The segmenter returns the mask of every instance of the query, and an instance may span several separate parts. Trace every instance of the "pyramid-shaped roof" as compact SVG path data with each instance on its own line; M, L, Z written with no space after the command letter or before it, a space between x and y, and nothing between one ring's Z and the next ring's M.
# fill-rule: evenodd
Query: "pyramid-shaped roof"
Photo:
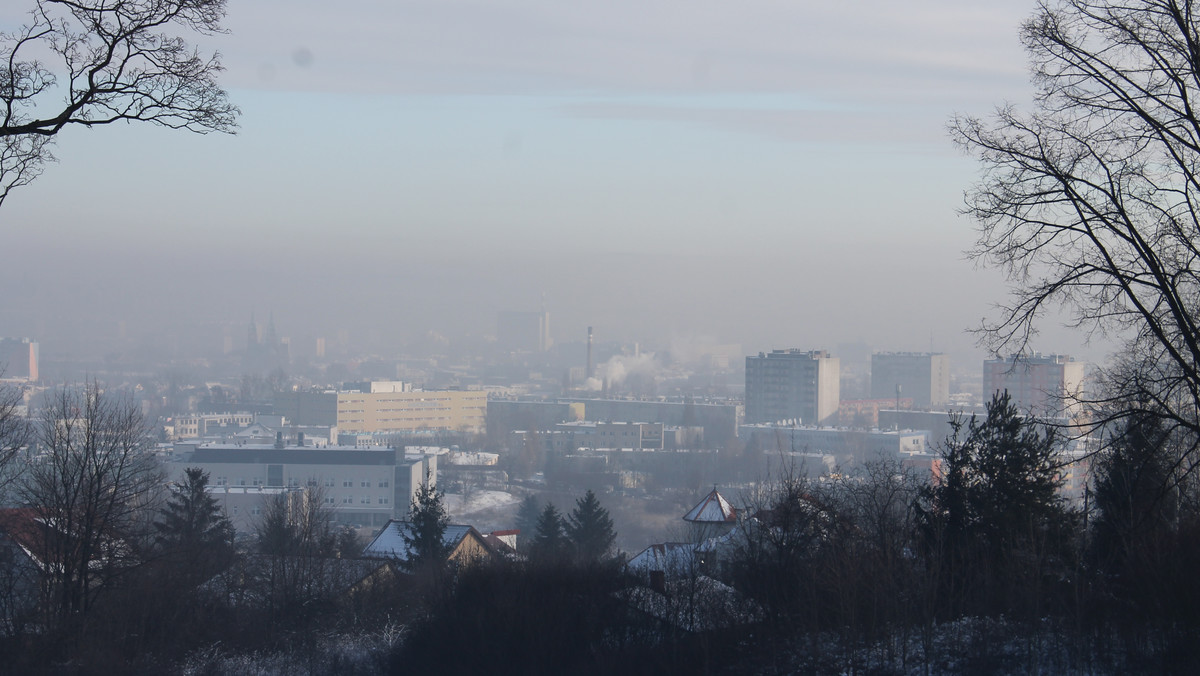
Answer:
M685 515L683 519L690 522L699 523L723 523L736 521L737 510L714 488L711 492Z

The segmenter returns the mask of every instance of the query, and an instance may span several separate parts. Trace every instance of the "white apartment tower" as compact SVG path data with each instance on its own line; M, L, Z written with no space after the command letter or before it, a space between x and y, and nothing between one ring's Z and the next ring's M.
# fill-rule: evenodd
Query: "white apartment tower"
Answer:
M788 348L746 357L746 396L745 417L746 423L772 423L787 420L798 420L805 425L829 425L836 421L840 400L840 361L825 351L802 351Z

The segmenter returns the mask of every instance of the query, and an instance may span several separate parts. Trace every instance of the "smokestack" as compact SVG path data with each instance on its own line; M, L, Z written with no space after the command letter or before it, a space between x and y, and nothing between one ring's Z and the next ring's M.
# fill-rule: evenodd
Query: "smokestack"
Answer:
M593 326L587 326L587 353L586 376L589 379L593 377Z

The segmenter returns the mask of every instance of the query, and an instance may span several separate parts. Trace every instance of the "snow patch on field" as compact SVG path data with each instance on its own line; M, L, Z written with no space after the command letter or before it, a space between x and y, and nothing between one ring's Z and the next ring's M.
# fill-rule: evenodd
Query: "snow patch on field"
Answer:
M461 494L445 493L445 504L452 520L461 520L465 517L475 514L505 507L518 503L520 498L504 491L481 490L472 492L469 501L465 505Z

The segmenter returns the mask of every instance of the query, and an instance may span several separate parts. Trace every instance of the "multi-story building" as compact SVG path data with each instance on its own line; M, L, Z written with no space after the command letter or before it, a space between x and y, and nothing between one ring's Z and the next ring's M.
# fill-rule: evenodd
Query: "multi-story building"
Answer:
M747 424L739 428L739 436L749 442L752 438L755 444L765 452L796 452L830 454L840 460L863 461L872 459L881 454L906 454L923 453L928 450L927 432L910 430L895 431L879 430L858 430L839 428L804 427L768 424Z
M710 443L717 444L736 438L737 428L744 420L744 406L728 401L650 401L631 399L582 399L574 398L559 400L582 405L583 409L579 419L596 421L657 422L668 426L691 427L703 427L704 438Z
M772 423L786 420L799 421L806 425L829 425L836 421L840 398L840 362L825 351L806 351L787 349L746 357L746 390L745 419L747 423Z
M262 499L284 489L314 488L341 523L375 527L385 524L391 519L405 517L417 489L425 479L436 484L437 468L436 455L422 454L406 455L404 451L381 447L365 448L332 446L320 448L261 444L177 445L178 453L169 464L169 474L178 480L187 467L199 467L209 473L211 491L241 510L257 508Z
M664 448L664 425L660 423L606 422L581 421L557 424L554 428L554 433L549 437L552 449L565 452L578 448L617 448L643 450L660 450Z
M950 377L949 358L947 354L902 352L884 352L871 355L871 398L876 399L911 398L915 407L925 409L943 407L949 402Z
M338 392L337 397L337 425L339 432L351 434L381 434L425 430L482 432L485 428L487 407L487 392L481 391L438 390L433 391L385 392Z
M216 433L218 429L224 431L232 428L245 429L255 422L255 414L245 412L241 413L197 414L178 416L173 420L173 438L177 440L206 437Z
M275 412L300 425L336 426L341 433L382 435L420 431L482 432L485 428L487 409L487 392L467 390L410 390L389 382L351 390L318 392L284 392L275 397Z
M543 400L531 401L491 398L488 402L487 417L488 433L495 438L501 438L514 430L539 431L547 430L560 423L580 420L584 419L584 404Z
M1017 355L1006 358L985 360L983 367L983 392L985 401L990 399L993 394L1007 390L1013 403L1018 409L1042 416L1074 418L1080 413L1081 409L1078 399L1082 392L1086 364L1066 355L1036 353L1031 355Z
M7 378L17 378L32 381L38 381L39 344L27 338L0 338L0 376Z

